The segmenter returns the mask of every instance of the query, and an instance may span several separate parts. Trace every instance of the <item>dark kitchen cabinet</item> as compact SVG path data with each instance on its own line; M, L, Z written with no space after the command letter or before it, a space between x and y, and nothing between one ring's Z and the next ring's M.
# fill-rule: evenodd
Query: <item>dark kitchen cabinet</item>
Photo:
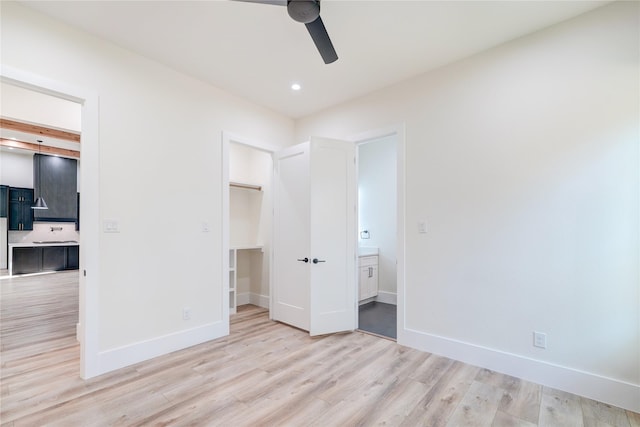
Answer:
M75 270L79 269L79 246L36 246L32 247L13 247L12 275L26 274L47 271Z
M34 203L33 194L33 190L25 188L15 188L11 187L9 190L9 210L8 214L9 220L9 230L33 230L33 209L30 209Z
M37 221L48 221L75 222L77 219L77 160L60 157L38 154L34 154L34 183L36 196L44 198L49 209L43 210L36 210L34 218Z
M77 205L76 203L77 208L76 209L77 213L77 217L75 225L76 230L79 231L80 229L80 193L77 193Z
M42 271L57 271L66 269L67 248L62 246L56 246L54 247L42 247Z
M68 246L66 254L67 254L66 263L65 269L72 270L79 269L79 246Z
M8 217L8 205L9 201L8 196L8 191L9 187L2 185L0 185L0 218L4 218Z
M42 271L42 247L17 247L13 249L13 255L12 274L16 275L19 274L23 274L36 273Z

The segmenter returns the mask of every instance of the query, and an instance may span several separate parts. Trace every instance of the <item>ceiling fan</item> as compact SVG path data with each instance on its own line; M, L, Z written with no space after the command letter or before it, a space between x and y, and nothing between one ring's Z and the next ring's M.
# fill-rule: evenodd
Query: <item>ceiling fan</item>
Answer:
M297 22L304 23L325 64L329 64L337 60L338 57L320 16L320 0L235 0L246 2L286 6L289 16Z

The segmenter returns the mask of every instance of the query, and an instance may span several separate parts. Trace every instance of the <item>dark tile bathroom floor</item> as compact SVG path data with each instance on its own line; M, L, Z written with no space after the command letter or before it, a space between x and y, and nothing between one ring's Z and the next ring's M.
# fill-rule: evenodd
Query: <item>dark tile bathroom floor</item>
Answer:
M396 323L397 314L396 305L377 302L376 301L359 306L359 329L365 331L391 338L395 340L397 338Z

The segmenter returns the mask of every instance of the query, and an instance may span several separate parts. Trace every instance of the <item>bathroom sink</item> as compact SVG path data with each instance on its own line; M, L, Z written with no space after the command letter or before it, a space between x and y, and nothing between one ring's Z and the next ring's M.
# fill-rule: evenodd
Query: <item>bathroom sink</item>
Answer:
M378 248L376 247L359 247L358 250L358 255L361 256L369 256L378 255Z

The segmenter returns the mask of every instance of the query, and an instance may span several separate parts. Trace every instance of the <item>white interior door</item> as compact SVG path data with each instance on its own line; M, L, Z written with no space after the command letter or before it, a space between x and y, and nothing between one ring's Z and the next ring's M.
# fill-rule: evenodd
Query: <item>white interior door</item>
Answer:
M273 248L272 259L272 294L271 314L273 319L309 331L309 288L310 272L308 260L310 247L309 222L309 143L303 143L274 154L274 231L272 241ZM306 262L298 260L307 258Z
M313 137L310 142L296 145L274 155L274 213L272 305L272 314L274 319L309 331L311 335L323 334L356 329L356 284L355 259L356 255L355 176L355 144L348 142Z
M310 335L316 335L356 329L356 324L356 218L355 143L318 138L312 138L310 158L311 167L310 186L310 248L311 268L310 287Z

